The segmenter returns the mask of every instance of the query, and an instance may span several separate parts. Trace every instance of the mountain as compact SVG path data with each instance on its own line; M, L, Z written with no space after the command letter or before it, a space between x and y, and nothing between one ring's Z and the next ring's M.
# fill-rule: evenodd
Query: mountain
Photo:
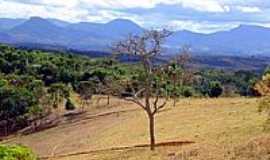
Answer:
M21 24L27 20L23 19L12 19L4 18L0 18L0 32L3 32L11 29L16 26Z
M5 33L1 33L0 31L0 39L2 43L11 43L15 42L15 39L12 39L14 38L9 35Z
M129 20L121 19L117 19L105 24L102 30L105 32L107 32L107 36L119 37L118 36L124 37L129 36L127 35L131 33L136 34L140 34L144 31L143 30L140 26L133 22Z
M16 26L7 32L10 35L16 39L16 43L30 43L59 44L63 44L61 43L65 41L65 30L61 27L59 27L55 25L49 21L48 20L37 17L32 17L27 21L26 21L20 25Z
M127 37L130 33L135 34L142 34L145 29L132 21L124 19L116 19L107 23L94 23L86 22L72 23L54 19L46 19L38 17L32 17L28 20L20 19L0 19L0 42L14 44L31 44L31 46L36 46L40 45L49 46L60 46L68 49L85 50L89 50L108 51L110 45ZM174 51L184 45L190 46L193 52L197 54L205 54L238 55L238 56L245 55L270 55L270 28L260 27L261 26L241 25L240 26L231 30L227 31L218 32L210 34L195 33L187 30L183 30L174 32L171 37L168 38L165 46L170 50Z
M70 25L71 23L64 21L56 19L50 18L46 20L48 20L48 21L59 27L66 27Z
M270 53L270 48L269 44L270 38L270 29L268 28L256 26L244 25L240 25L240 26L230 31L220 32L209 35L208 39L206 40L212 45L210 46L216 50L217 50L222 47L224 51L231 52L234 50L232 49L237 49L239 53L254 54L259 54ZM214 48L215 46L220 48Z

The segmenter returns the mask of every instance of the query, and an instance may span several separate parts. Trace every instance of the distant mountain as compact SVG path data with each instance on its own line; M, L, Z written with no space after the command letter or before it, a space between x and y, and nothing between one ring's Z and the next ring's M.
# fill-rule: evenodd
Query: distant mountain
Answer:
M136 34L140 34L144 31L143 30L140 26L133 22L129 20L121 19L117 19L112 21L108 23L107 23L103 26L102 31L106 33L108 37L109 36L112 36L116 38L120 36L120 37L124 37L129 36L127 35L131 33Z
M61 46L61 48L66 47L67 49L86 50L90 50L107 51L112 43L116 42L124 38L130 33L137 34L142 34L145 29L130 20L122 19L116 19L107 23L91 23L87 22L71 23L55 19L45 19L38 17L32 17L28 20L22 19L0 19L0 42L14 44L30 44L36 46L40 45L49 46ZM242 25L229 31L225 31L208 34L195 33L187 30L178 31L174 32L172 36L167 39L166 45L169 51L178 49L183 45L190 45L194 53L203 54L239 55L270 55L270 28L256 26Z
M70 25L71 23L64 21L56 19L52 19L51 18L47 19L48 21L59 27L66 27Z
M259 54L266 55L270 55L270 28L256 26L240 25L240 26L229 31L225 31L209 34L205 34L195 33L188 31L180 31L176 32L173 36L169 38L168 43L171 47L174 47L184 45L190 45L195 52L204 53L231 55L255 55Z
M4 18L0 18L0 32L6 31L11 29L16 26L21 24L27 20L23 19L12 19Z
M17 42L24 42L31 43L29 42L44 43L54 43L58 41L60 35L61 36L62 36L64 41L65 34L64 30L62 28L55 25L47 20L37 17L32 17L32 18L27 21L26 21L20 25L16 26L13 28L8 32L7 33L16 39Z
M0 31L0 39L2 43L13 43L17 40L13 39L14 38L9 35L5 33L1 33Z

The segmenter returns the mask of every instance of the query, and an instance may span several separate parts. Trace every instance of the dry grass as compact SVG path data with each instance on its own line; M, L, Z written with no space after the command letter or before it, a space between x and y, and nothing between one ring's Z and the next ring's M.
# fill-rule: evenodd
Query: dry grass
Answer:
M165 159L172 160L201 159L205 160L228 159L233 159L239 151L239 146L245 145L247 141L264 135L262 128L265 118L257 112L257 100L244 98L220 98L218 99L184 99L180 100L175 108L168 104L167 109L161 112L156 119L156 136L158 143L167 142L178 142L185 141L196 142L193 144L185 145L159 146L155 152L150 152L147 147L133 147L135 146L148 143L148 122L144 112L134 104L114 99L111 106L96 107L90 107L88 113L78 121L72 121L54 128L38 133L13 139L8 143L20 143L32 147L41 157L46 156L61 156L52 158L52 160L75 160L79 159L86 160L116 160L120 159L127 160L154 160Z

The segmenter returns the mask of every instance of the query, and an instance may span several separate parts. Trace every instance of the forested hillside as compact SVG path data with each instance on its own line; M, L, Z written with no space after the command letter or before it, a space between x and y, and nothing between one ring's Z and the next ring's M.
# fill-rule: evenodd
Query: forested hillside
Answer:
M111 96L128 96L132 88L138 88L143 79L139 76L142 71L141 65L128 63L121 63L113 58L90 58L86 56L81 56L68 53L52 53L39 51L35 50L31 51L17 49L4 45L0 45L0 67L1 71L0 90L0 119L1 135L6 135L23 128L27 126L33 121L48 116L52 112L57 112L56 110L64 102L67 110L71 110L81 106L75 106L73 95L79 95L86 104L90 99L93 94L101 94ZM167 80L160 86L172 97L192 97L190 96L200 97L204 96L208 97L229 96L251 96L254 94L252 88L259 75L255 73L247 71L235 71L233 72L214 69L202 69L186 67L177 69L174 63L169 63L167 66ZM182 72L181 85L177 85L171 81L170 77L176 72Z

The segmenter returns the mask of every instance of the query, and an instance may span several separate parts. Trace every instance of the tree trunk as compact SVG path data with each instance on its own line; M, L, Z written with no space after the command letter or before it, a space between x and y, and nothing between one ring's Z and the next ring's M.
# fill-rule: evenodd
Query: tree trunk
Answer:
M154 127L155 124L154 119L154 115L149 114L149 118L148 116L149 120L149 126L150 140L150 148L152 151L155 150L155 125Z
M107 105L110 105L110 95L107 95Z
M177 99L176 94L176 79L174 77L174 82L173 83L174 87L173 100L173 107L176 107L176 97Z

